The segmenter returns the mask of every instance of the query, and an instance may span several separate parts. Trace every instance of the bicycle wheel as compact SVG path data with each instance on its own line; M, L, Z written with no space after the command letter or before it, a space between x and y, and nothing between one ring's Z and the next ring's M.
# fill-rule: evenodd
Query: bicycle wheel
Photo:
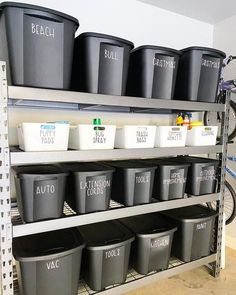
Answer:
M216 112L206 111L204 114L204 125L211 126L218 126L218 133L217 138L218 142L220 140L221 126L222 117L222 113L218 112ZM229 141L233 139L236 135L236 104L234 101L230 101L230 105L229 122L228 135L228 139Z
M224 202L224 210L226 221L226 225L230 224L235 219L236 215L236 195L235 191L228 181L225 181L225 185ZM208 207L212 209L216 210L216 202L210 202L212 203L207 203Z

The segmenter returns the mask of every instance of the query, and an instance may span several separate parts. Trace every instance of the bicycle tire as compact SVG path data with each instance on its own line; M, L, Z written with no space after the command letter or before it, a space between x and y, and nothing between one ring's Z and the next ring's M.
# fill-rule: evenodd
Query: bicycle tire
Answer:
M231 113L235 114L234 115L234 120L230 120L229 124L233 122L234 126L233 124L232 130L228 135L228 141L229 141L233 140L236 136L236 104L235 102L231 100L230 103ZM213 124L209 124L210 118L209 120L211 113L214 113L217 117L217 118L221 118L221 113L217 112L206 111L205 113L204 111L204 115L203 122L204 120L204 125L208 126ZM217 141L220 141L220 136L217 136ZM219 125L221 120L219 119Z
M230 216L226 216L226 225L228 225L233 222L236 216L236 193L232 186L231 185L228 181L225 181L225 185L228 190L230 194L231 200L231 206L232 211ZM210 202L212 203L207 203L207 206L212 209L215 210L216 210L216 202ZM226 199L225 202L226 204Z

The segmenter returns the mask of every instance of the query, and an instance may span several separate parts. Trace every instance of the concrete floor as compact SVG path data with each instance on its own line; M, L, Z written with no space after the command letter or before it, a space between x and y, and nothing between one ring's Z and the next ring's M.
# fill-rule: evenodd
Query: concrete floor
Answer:
M226 252L226 266L225 270L222 270L220 277L216 279L209 275L207 268L203 267L197 269L189 272L184 273L168 279L158 281L144 287L125 294L126 295L236 295L236 251L235 251L227 247Z

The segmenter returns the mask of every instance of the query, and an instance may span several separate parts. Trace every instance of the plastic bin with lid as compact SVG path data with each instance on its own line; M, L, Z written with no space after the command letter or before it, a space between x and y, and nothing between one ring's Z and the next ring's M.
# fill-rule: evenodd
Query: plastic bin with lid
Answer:
M13 2L3 2L0 6L1 11L0 26L0 35L1 43L5 45L0 47L0 60L7 61L7 73L9 73L8 82L14 85L36 87L63 89L69 89L70 85L72 65L74 41L74 37L79 24L77 19L66 14L44 7L28 4Z
M117 95L125 95L129 61L130 51L134 46L132 42L113 36L98 33L88 32L79 35L75 40L72 82L72 89L84 92Z
M172 254L176 257L185 262L188 262L206 256L210 255L210 251L212 246L213 238L213 234L215 222L215 219L218 214L217 212L206 207L201 205L195 205L197 206L192 206L175 209L163 212L164 216L168 218L172 223L176 225L178 229L174 236L172 251Z
M70 206L76 213L81 214L91 212L107 210L109 207L111 193L112 183L112 178L114 170L112 167L106 166L100 163L91 162L89 163L73 163L61 164L62 169L70 173L67 184L66 189L66 201Z
M131 243L134 239L134 234L132 233L124 226L117 221L108 221L79 227L80 231L84 238L86 243L86 247L83 253L83 258L82 271L84 279L91 289L99 291L111 285L124 283L126 279L128 270Z
M127 87L127 95L133 96L137 96L149 98L168 99L172 99L174 94L178 65L179 57L181 53L175 49L157 46L145 45L136 48L131 51Z
M43 295L53 295L51 294L63 295L68 294L73 295L77 294L80 270L82 250L84 247L84 242L78 230L74 229L63 229L65 230L54 231L20 237L13 240L13 252L16 263L20 293L22 295L30 295L34 294Z
M119 219L119 223L120 222L133 232L135 233L135 240L132 244L131 249L131 266L139 273L145 275L153 271L159 270L163 270L168 268L174 232L177 230L177 227L173 226L159 214L155 213L156 214L148 214Z
M31 222L62 217L65 197L65 193L66 181L68 173L63 172L57 165L39 165L37 166L22 166L14 167L13 170L15 181L18 208L21 217L24 222Z

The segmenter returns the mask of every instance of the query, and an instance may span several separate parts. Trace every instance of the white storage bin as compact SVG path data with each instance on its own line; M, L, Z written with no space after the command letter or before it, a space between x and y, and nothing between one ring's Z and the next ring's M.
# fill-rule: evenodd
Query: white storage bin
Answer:
M113 149L114 147L115 136L116 130L116 126L112 125L100 125L84 124L80 124L76 126L72 126L70 129L69 142L69 148L74 149L84 150L101 149Z
M187 133L186 145L189 146L211 146L216 145L216 141L218 129L218 126L195 126L191 128L193 129L188 130Z
M156 130L156 126L140 126L132 125L130 126L125 126L121 128L117 128L115 142L115 147L118 148L153 148L154 146L155 136Z
M185 146L186 142L187 131L187 127L185 126L157 126L156 136L155 141L155 147L181 147Z
M24 122L18 126L18 136L19 146L21 150L28 151L63 151L68 149L69 127L69 123L32 123Z

